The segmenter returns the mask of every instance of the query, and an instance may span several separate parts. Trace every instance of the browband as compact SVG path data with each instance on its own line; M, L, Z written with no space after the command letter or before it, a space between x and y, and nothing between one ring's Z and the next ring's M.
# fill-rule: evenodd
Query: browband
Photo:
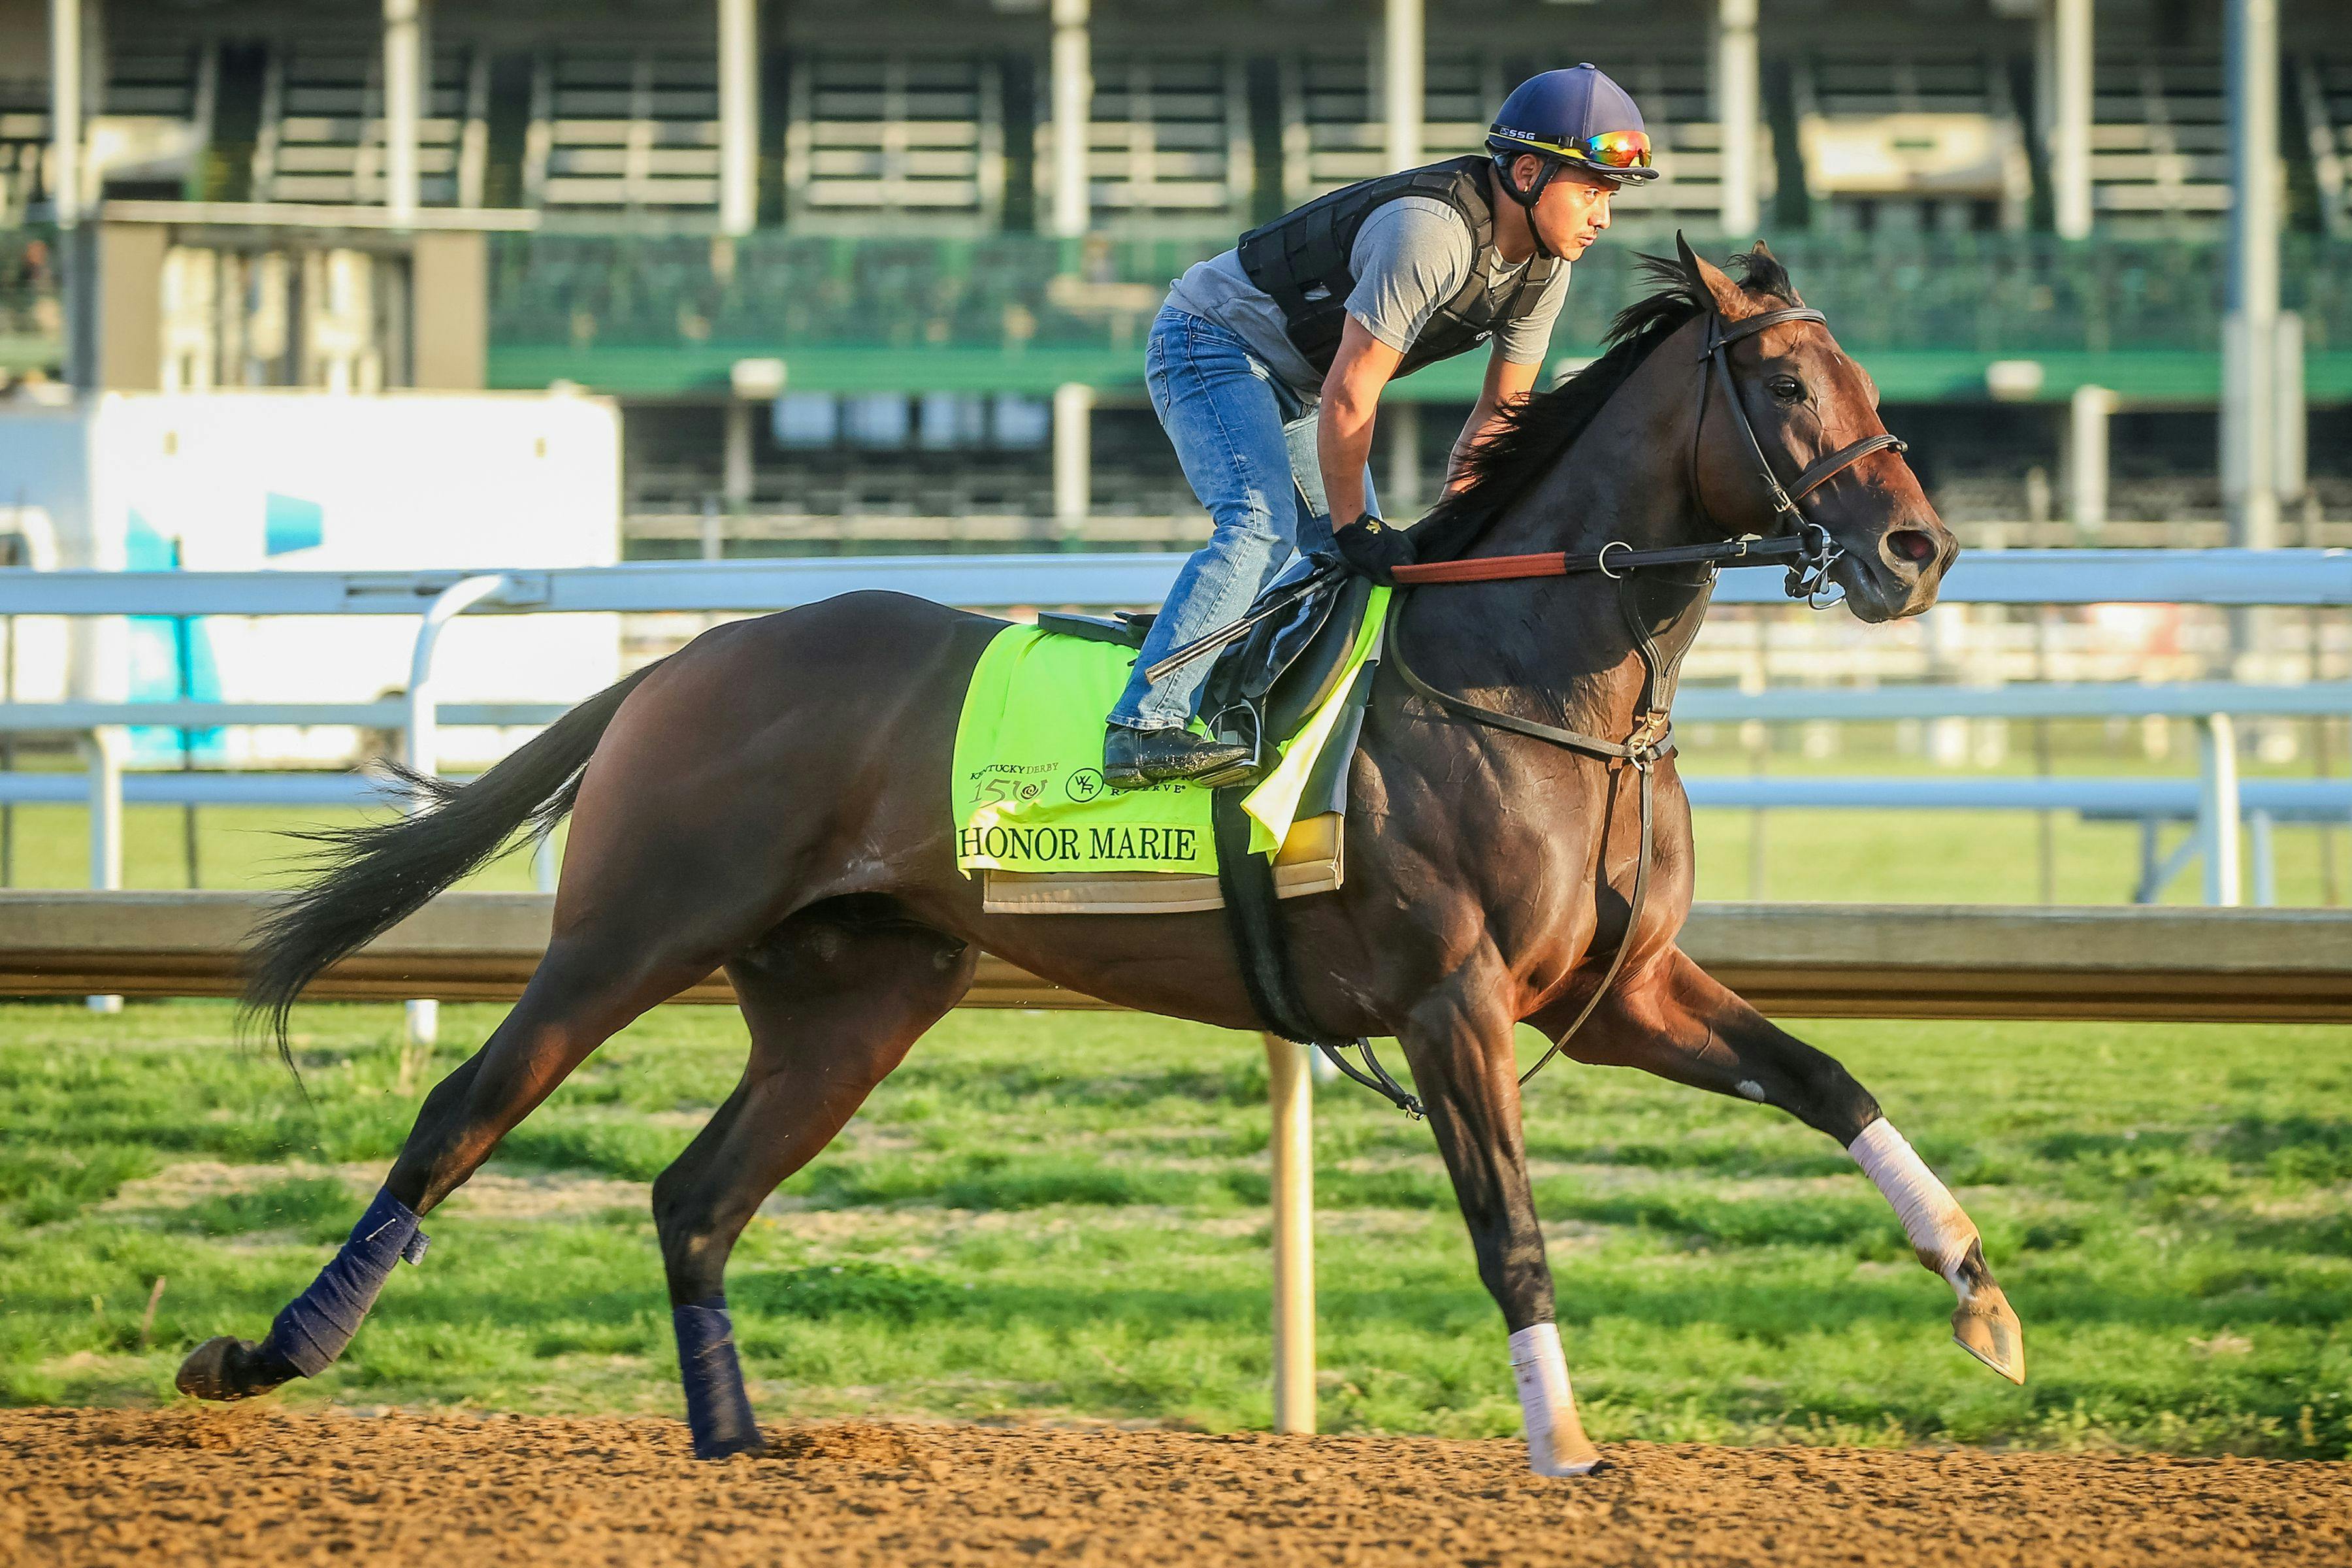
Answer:
M1826 325L1826 317L1819 310L1805 307L1791 307L1773 310L1743 319L1727 328L1719 312L1711 315L1712 329L1701 359L1711 356L1719 346L1727 346L1775 326L1790 321L1806 321Z

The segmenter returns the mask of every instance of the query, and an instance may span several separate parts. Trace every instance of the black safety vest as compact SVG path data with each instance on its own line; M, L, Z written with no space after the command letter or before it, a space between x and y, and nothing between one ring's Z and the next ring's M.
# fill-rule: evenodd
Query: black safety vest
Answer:
M1533 312L1560 262L1556 257L1533 258L1514 284L1497 292L1487 288L1495 218L1489 195L1490 159L1468 155L1359 183L1326 195L1242 237L1237 247L1239 263L1249 279L1280 305L1288 340L1317 372L1328 374L1344 331L1346 300L1355 287L1350 253L1361 225L1376 208L1407 195L1443 200L1463 217L1472 236L1474 257L1470 277L1456 294L1435 310L1403 355L1397 376L1468 351L1489 339L1502 324Z

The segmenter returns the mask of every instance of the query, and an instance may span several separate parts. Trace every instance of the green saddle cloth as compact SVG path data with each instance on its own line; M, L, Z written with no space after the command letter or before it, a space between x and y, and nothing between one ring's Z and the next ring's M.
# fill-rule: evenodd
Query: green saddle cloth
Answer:
M1013 625L995 636L976 666L961 711L954 749L951 804L959 868L1029 872L1150 871L1213 875L1218 868L1210 816L1212 791L1196 785L1171 783L1122 793L1108 789L1101 772L1105 720L1127 683L1136 654L1118 646ZM1244 798L1255 851L1272 855L1289 833L1310 779L1380 638L1391 590L1376 587L1331 695L1280 748L1281 763Z

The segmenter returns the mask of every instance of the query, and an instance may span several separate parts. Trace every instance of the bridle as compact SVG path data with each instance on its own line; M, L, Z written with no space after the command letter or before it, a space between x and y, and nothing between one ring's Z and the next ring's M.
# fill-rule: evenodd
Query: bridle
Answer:
M1777 325L1793 322L1827 323L1821 311L1801 306L1768 310L1727 325L1719 311L1709 310L1701 363L1711 365L1710 386L1719 390L1772 504L1776 522L1784 518L1800 529L1809 525L1801 506L1803 499L1860 460L1881 450L1907 452L1907 444L1887 431L1864 437L1819 458L1805 467L1790 485L1783 486L1766 454L1732 378L1728 357L1731 346ZM1708 387L1702 386L1689 462L1691 493L1704 519L1720 531L1699 482L1699 460L1708 403Z
M1738 395L1729 364L1729 348L1776 325L1792 322L1827 323L1822 312L1803 306L1770 310L1727 324L1717 310L1706 313L1702 383L1688 465L1692 498L1710 527L1721 531L1699 484L1699 459L1708 402L1718 390L1772 506L1773 521L1792 531L1769 539L1749 535L1706 543L1642 549L1613 540L1596 551L1461 559L1397 567L1392 574L1400 588L1599 573L1619 584L1619 602L1643 667L1643 683L1633 731L1622 741L1608 740L1485 707L1431 687L1405 660L1401 641L1402 591L1391 597L1382 658L1413 694L1462 719L1631 767L1639 778L1639 846L1625 931L1605 973L1572 1022L1518 1080L1523 1087L1563 1049L1608 994L1630 954L1644 907L1651 868L1655 764L1673 751L1670 708L1681 655L1663 657L1626 586L1640 571L1675 565L1704 565L1707 574L1691 586L1708 592L1719 568L1788 564L1787 594L1817 608L1828 607L1829 574L1843 553L1823 526L1807 518L1801 503L1831 479L1877 451L1906 452L1907 444L1888 432L1866 437L1812 460L1787 485L1780 479ZM1423 1107L1381 1066L1367 1038L1341 1043L1318 1037L1316 1045L1350 1079L1378 1091L1416 1119ZM1361 1053L1362 1069L1339 1053L1349 1047Z

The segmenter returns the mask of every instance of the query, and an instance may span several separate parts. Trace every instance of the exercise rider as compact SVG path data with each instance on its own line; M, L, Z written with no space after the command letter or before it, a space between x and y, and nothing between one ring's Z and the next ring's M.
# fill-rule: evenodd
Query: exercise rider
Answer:
M1182 567L1108 721L1104 775L1114 789L1181 779L1213 784L1238 782L1253 761L1250 750L1189 731L1210 660L1196 659L1153 683L1144 672L1169 653L1238 618L1295 550L1339 558L1375 581L1412 558L1409 540L1379 519L1367 468L1377 400L1391 379L1493 341L1484 387L1448 460L1447 487L1499 413L1531 389L1576 259L1609 224L1612 195L1622 184L1655 177L1642 116L1630 96L1593 65L1534 76L1507 97L1487 137L1491 156L1462 156L1342 188L1242 237L1236 247L1194 266L1174 283L1151 331L1146 361L1148 393L1194 491L1213 520L1213 537Z

